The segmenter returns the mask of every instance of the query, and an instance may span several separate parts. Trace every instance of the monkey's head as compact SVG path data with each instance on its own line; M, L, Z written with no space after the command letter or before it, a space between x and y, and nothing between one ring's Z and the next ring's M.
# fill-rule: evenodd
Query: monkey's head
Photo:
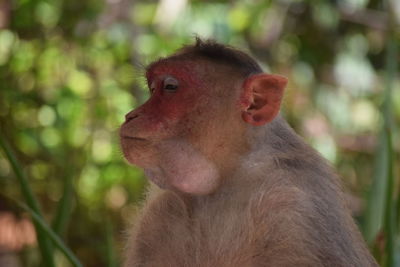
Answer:
M146 174L150 179L161 187L197 195L213 193L217 189L223 178L228 176L241 157L245 156L251 144L247 134L252 128L261 127L273 120L278 113L283 93L287 80L281 76L262 73L260 66L248 55L238 50L210 41L204 42L197 38L196 44L185 47L169 57L161 59L149 65L146 72L147 82L151 95L148 101L136 109L128 113L120 131L121 143L125 157L129 162L145 169Z

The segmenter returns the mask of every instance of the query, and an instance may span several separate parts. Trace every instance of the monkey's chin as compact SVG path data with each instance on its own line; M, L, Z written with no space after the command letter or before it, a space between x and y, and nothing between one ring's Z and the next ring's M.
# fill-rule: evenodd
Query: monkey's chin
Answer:
M144 169L154 165L154 153L150 150L149 149L143 150L136 149L131 147L123 146L122 145L122 149L124 157L128 162L130 164Z
M154 160L156 152L154 149L153 143L147 139L136 137L129 137L121 134L120 144L121 144L122 151L126 160L131 164L143 168L152 164L154 164Z
M146 169L153 165L154 165L153 160L150 159L146 157L137 157L127 156L125 157L129 164L143 169L145 170Z
M163 189L170 189L184 193L194 195L206 195L215 191L218 187L221 179L219 171L215 163L207 158L199 151L186 141L181 139L175 139L171 140L164 140L156 144L150 144L142 142L130 142L122 143L123 152L128 162L141 168L143 168L148 179Z

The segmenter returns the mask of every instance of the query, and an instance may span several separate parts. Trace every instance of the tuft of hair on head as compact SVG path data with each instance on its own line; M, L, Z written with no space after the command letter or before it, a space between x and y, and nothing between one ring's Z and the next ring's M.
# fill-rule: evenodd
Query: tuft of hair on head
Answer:
M262 69L258 63L251 57L247 54L233 47L226 45L221 44L212 39L203 40L199 37L196 37L196 41L195 44L184 46L180 51L179 49L179 54L192 56L204 58L213 62L225 64L231 66L233 66L239 70L245 75L255 74L262 73Z

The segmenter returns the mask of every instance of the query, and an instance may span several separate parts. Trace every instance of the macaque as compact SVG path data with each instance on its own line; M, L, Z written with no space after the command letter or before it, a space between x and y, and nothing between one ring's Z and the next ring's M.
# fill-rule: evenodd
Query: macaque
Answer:
M197 39L195 44L183 47L171 56L159 60L149 65L146 70L146 77L151 96L147 102L127 114L120 131L121 144L124 155L128 162L144 169L145 174L151 182L150 188L140 216L132 230L126 249L126 267L221 267L350 266L359 267L378 266L368 250L344 202L338 178L327 162L295 133L280 115L279 111L287 79L279 75L263 73L258 63L245 53L234 48L211 41Z

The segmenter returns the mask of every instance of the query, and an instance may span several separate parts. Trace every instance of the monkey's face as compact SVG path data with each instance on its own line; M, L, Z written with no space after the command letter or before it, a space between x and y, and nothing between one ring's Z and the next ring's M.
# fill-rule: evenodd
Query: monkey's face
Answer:
M188 84L194 84L194 82L189 80L190 76L185 69L179 70L176 68L159 67L159 68L148 71L146 76L151 96L146 103L126 115L126 119L121 128L120 134L122 146L125 156L130 163L143 167L154 164L158 153L157 148L162 142L175 136L180 132L183 134L182 129L178 129L179 125L186 113L189 112L194 103L190 103L193 101L193 90L188 91Z
M164 166L162 172L168 172L164 168L185 169L185 173L199 172L199 166L188 167L187 157L197 155L197 162L203 161L202 169L205 165L204 161L209 161L214 167L213 174L218 167L215 148L222 150L226 149L224 142L240 132L234 131L232 123L227 127L232 110L221 110L222 105L230 109L234 109L235 105L229 96L218 94L215 88L216 84L207 73L210 71L207 65L195 64L189 61L164 60L150 66L146 74L148 85L151 95L148 101L141 106L126 115L126 120L121 127L120 131L121 143L125 157L130 163L146 169L153 169L158 166ZM157 184L167 184L171 181L156 181ZM240 120L240 113L238 112L236 118ZM227 105L228 101L233 103Z

